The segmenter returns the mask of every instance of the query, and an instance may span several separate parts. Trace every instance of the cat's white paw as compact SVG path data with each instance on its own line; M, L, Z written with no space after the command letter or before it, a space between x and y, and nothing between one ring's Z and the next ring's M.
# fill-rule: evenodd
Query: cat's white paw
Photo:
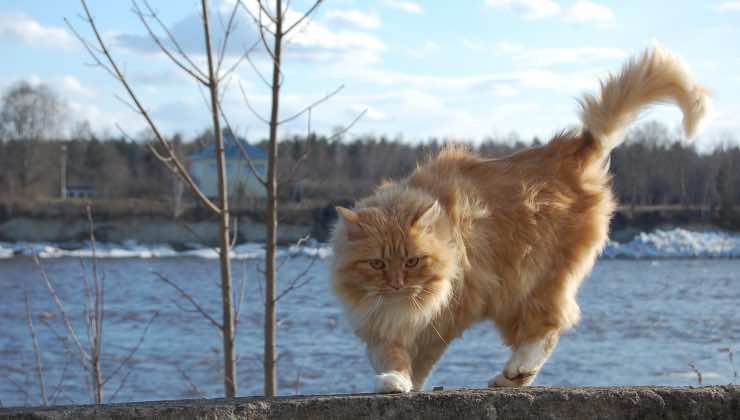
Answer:
M529 385L534 380L535 374L521 374L513 378L508 378L502 373L496 376L489 381L488 386L492 388L495 387L520 387Z
M399 372L393 371L376 375L376 385L375 390L379 393L402 393L409 392L412 387L411 381L405 376Z

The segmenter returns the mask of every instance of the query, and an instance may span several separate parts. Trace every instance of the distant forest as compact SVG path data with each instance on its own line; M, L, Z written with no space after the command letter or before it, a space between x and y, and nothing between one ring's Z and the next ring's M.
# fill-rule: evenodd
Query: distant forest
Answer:
M66 171L68 184L92 186L100 199L142 199L162 204L188 202L188 192L150 150L156 144L145 140L136 141L124 138L98 138L89 131L80 129L77 138L69 140L0 139L0 201L59 197L60 146L66 145ZM737 145L721 147L708 154L699 154L693 145L671 135L665 127L657 123L648 123L629 132L625 143L612 154L611 170L614 175L614 189L622 205L633 206L702 206L719 211L732 212L740 203L740 149ZM401 179L411 172L417 163L436 153L446 142L435 138L419 144L383 137L366 136L329 141L326 136L284 138L280 145L281 199L285 205L316 208L335 203L349 203L369 193L384 179ZM489 139L471 147L483 156L502 157L542 142L536 138L529 144L509 139ZM212 133L207 131L188 141L176 135L173 141L182 157L192 154L212 143ZM265 141L253 143L262 147Z

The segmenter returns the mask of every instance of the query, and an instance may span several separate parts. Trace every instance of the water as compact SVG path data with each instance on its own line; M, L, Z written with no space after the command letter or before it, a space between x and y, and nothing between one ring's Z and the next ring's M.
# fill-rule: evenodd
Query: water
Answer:
M740 259L663 259L659 260L601 260L581 290L579 300L584 315L579 326L562 338L558 347L534 384L545 386L674 385L697 385L697 378L689 363L701 371L705 385L736 382L726 348L740 349ZM217 319L221 319L218 262L208 258L180 257L144 259L100 259L99 267L105 281L104 378L127 356L154 312L160 310L132 363L106 384L106 400L121 401L173 399L223 395L221 341L218 331L152 273L158 272L168 276L199 301ZM328 285L328 259L318 259L309 272L312 281L287 295L278 303L279 387L280 395L366 392L372 389L372 374L362 345L352 334ZM25 321L24 288L29 289L34 322L43 352L47 392L56 404L91 402L85 377L75 353L69 353L55 336L65 330L31 258L18 256L0 261L0 401L6 406L39 404L30 335ZM466 388L483 387L505 362L509 354L488 322L471 328L462 339L454 342L428 382L426 387ZM234 262L235 281L246 279L246 291L237 338L239 395L259 395L262 391L262 293L259 287L259 259L242 259ZM83 277L91 272L77 257L49 258L41 262L53 280L83 342L88 344L83 319L84 298ZM280 274L281 290L312 260L300 253L285 263ZM46 318L52 329L41 323Z

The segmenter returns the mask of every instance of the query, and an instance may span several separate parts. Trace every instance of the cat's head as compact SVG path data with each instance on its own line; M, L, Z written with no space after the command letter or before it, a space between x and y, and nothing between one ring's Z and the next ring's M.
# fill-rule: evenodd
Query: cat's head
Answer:
M395 312L395 317L398 321L412 319L422 322L430 319L447 304L452 292L452 282L457 273L457 263L455 251L452 245L450 222L445 211L437 201L427 194L420 191L399 186L395 186L379 191L373 196L360 202L353 210L338 207L339 219L334 231L333 244L335 254L334 269L334 286L337 293L350 310L361 314L371 311Z

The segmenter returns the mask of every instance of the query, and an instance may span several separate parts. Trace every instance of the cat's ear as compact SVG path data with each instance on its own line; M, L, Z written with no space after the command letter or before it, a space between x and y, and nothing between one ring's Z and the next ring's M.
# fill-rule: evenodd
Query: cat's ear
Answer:
M433 226L437 221L439 217L442 213L442 208L439 203L436 199L434 202L426 206L421 208L417 213L412 221L411 226L413 227L428 228Z
M336 206L335 208L339 216L349 225L356 225L359 220L358 214L351 210L341 206Z

